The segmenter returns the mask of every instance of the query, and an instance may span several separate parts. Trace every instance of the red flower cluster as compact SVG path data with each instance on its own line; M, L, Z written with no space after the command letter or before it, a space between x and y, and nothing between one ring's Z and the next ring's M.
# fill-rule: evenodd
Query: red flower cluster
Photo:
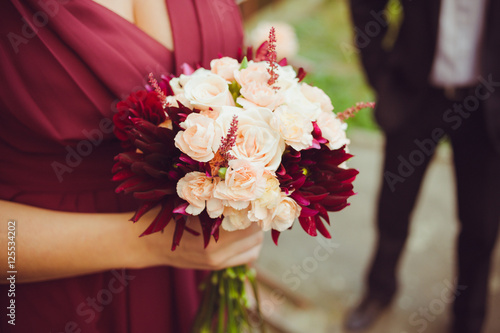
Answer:
M339 166L353 156L345 151L345 147L335 150L328 149L324 144L320 149L313 149L303 150L299 152L290 147L283 156L281 167L277 172L282 190L292 192L291 196L302 208L299 221L303 229L311 236L316 236L318 230L326 239L331 237L322 220L330 224L328 212L339 211L348 206L347 199L354 194L352 183L359 172L355 169L346 169ZM315 139L323 144L326 140L321 137L321 132L316 125L315 132ZM272 237L276 245L280 232L272 229Z
M117 104L117 109L118 111L114 116L113 120L115 124L114 134L122 141L122 145L125 150L129 150L133 149L134 136L130 132L135 127L133 120L136 119L142 119L156 125L158 125L165 121L166 117L159 95L153 91L140 90L136 92L131 93L126 100L122 101Z

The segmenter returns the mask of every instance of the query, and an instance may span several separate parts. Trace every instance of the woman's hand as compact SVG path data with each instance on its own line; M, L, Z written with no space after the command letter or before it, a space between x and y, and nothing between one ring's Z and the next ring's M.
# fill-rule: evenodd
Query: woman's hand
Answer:
M218 243L212 238L208 246L204 248L202 236L195 236L185 230L183 234L180 244L175 251L171 251L171 245L176 222L171 221L164 231L149 235L136 239L139 249L136 254L143 253L133 257L138 268L155 265L168 265L183 268L214 270L235 266L252 262L256 260L261 250L263 239L263 232L257 224L243 230L228 232L221 228ZM136 225L138 231L134 234L139 235L147 226L154 217L156 210L151 214L146 214ZM197 217L191 217L188 221L188 226L201 233L201 228Z

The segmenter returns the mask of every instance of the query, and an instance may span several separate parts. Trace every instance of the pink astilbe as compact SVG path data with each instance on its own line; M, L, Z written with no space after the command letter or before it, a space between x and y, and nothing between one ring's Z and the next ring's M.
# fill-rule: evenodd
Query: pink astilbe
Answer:
M164 109L167 105L167 97L163 92L160 87L157 80L154 78L153 73L149 73L148 77L150 85L151 85L154 90L158 95L162 104L162 106Z
M372 110L375 106L375 102L357 102L356 105L345 110L343 112L337 113L337 117L341 120L344 121L352 117L358 112L362 109L367 108L372 108Z
M233 157L230 153L230 151L234 146L236 142L236 134L238 127L238 120L236 115L234 115L228 131L227 136L222 138L221 140L221 144L219 148L219 150L221 153L222 157L228 160L234 159L234 155Z
M268 73L270 74L270 77L267 83L271 86L276 82L279 77L277 71L276 71L278 67L277 60L276 43L276 39L275 28L271 27L269 34L268 48L267 55L267 60L269 63ZM277 90L280 88L276 86L272 88Z
M237 132L238 126L238 120L236 115L234 115L228 131L227 135L221 139L221 144L214 157L209 163L212 177L217 175L218 171L221 167L227 167L229 161L236 158L232 155L231 155L230 151L236 143Z

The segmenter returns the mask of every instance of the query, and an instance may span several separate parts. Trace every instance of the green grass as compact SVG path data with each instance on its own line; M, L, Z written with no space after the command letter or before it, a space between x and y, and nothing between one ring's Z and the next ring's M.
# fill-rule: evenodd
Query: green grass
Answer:
M366 84L352 40L353 30L347 5L345 0L306 1L300 0L282 0L276 4L271 5L247 22L247 29L253 28L259 20L274 21L285 21L294 27L300 43L299 62L303 59L305 64L311 64L305 81L324 90L331 98L336 112L340 112L360 101L374 101L373 91ZM367 129L376 129L372 110L366 109L348 121L350 128L360 127Z

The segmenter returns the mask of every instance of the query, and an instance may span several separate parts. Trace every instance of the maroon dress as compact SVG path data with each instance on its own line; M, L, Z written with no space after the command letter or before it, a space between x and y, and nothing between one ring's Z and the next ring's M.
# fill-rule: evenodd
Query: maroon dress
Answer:
M133 90L143 87L149 71L157 74L178 73L181 63L208 65L210 60L220 55L236 56L242 40L241 17L233 0L167 0L176 51L171 52L133 24L91 0L1 0L0 8L0 199L55 210L77 212L117 212L134 210L137 204L129 197L113 193L117 184L110 180L113 158L120 150L120 144L111 132L110 122L116 102ZM0 332L187 332L199 302L197 288L200 272L164 267L139 270L118 270L65 279L16 285L16 326L9 325L5 314L8 298L6 285L0 286Z

